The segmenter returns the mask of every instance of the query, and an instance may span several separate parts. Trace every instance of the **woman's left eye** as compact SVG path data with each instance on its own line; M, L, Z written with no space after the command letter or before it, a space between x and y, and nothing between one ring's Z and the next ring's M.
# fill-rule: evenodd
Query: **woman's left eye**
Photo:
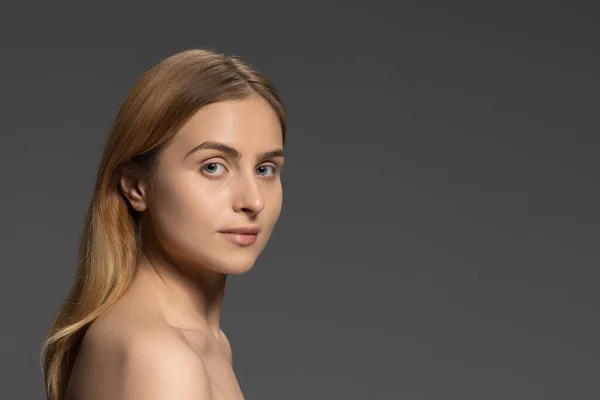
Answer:
M256 170L257 174L263 176L273 176L275 173L276 168L274 166L268 165L261 165L263 166L259 166Z
M222 164L214 162L213 163L209 163L203 166L202 169L210 175L217 175L221 174L225 172L225 168Z

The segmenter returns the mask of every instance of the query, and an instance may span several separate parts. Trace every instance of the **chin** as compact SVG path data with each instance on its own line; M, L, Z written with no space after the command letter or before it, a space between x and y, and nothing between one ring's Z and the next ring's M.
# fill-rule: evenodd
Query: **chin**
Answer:
M254 263L250 265L248 265L236 266L232 268L228 268L225 273L229 275L241 275L246 273L250 271L254 265Z
M261 237L255 242L245 246L232 243L219 235L218 240L213 241L212 238L196 238L172 242L171 253L175 254L179 253L180 257L174 257L175 259L186 260L184 263L197 268L206 269L218 273L232 275L240 275L248 272L252 269L267 243L266 237ZM205 243L198 247L197 243Z
M193 254L187 259L196 259L195 264L203 267L218 273L236 275L244 274L252 269L258 257L257 249L252 246L245 248L223 248L219 246L215 246L211 251Z
M214 247L215 253L212 254L211 261L212 269L218 272L233 275L240 275L250 271L253 267L264 248L266 243L259 241L246 247L240 247L227 243L224 247L218 246Z
M215 265L213 269L218 272L231 275L240 275L245 273L251 270L255 263L256 259L254 258L250 259L250 257L238 257L237 256L238 260L231 258L223 260Z

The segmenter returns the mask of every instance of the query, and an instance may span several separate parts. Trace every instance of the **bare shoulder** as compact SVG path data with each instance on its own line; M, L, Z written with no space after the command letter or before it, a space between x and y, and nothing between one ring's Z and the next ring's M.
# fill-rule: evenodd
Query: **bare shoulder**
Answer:
M119 388L118 399L126 400L135 399L161 400L167 398L175 400L194 399L210 399L211 395L207 372L201 359L187 343L175 334L166 330L154 330L146 332L127 345L122 362L120 366L121 372L118 384Z
M135 318L125 321L114 316L101 319L92 325L86 334L77 359L70 384L73 398L124 400L137 399L160 400L168 398L173 400L196 399L211 399L209 379L202 359L177 332L166 326L151 321Z

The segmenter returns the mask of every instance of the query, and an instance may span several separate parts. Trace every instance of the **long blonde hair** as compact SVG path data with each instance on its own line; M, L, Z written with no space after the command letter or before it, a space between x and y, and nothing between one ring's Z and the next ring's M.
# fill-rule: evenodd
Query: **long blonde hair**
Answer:
M286 119L284 107L279 96L267 78L238 57L228 56L206 49L194 49L181 52L164 59L143 74L137 81L117 114L105 145L79 247L79 262L72 288L57 314L42 347L41 359L48 400L62 400L83 335L91 323L105 310L117 301L129 287L136 272L141 236L136 215L122 195L118 183L124 167L132 164L151 171L161 151L185 122L200 108L214 102L242 99L252 94L258 94L268 101L278 116L285 141Z

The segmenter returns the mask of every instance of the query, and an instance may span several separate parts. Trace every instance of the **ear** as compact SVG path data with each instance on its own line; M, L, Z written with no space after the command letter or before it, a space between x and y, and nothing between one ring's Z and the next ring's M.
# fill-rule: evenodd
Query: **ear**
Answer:
M134 210L141 212L147 210L147 183L141 178L139 174L134 173L131 169L125 168L123 171L119 182L121 191Z

